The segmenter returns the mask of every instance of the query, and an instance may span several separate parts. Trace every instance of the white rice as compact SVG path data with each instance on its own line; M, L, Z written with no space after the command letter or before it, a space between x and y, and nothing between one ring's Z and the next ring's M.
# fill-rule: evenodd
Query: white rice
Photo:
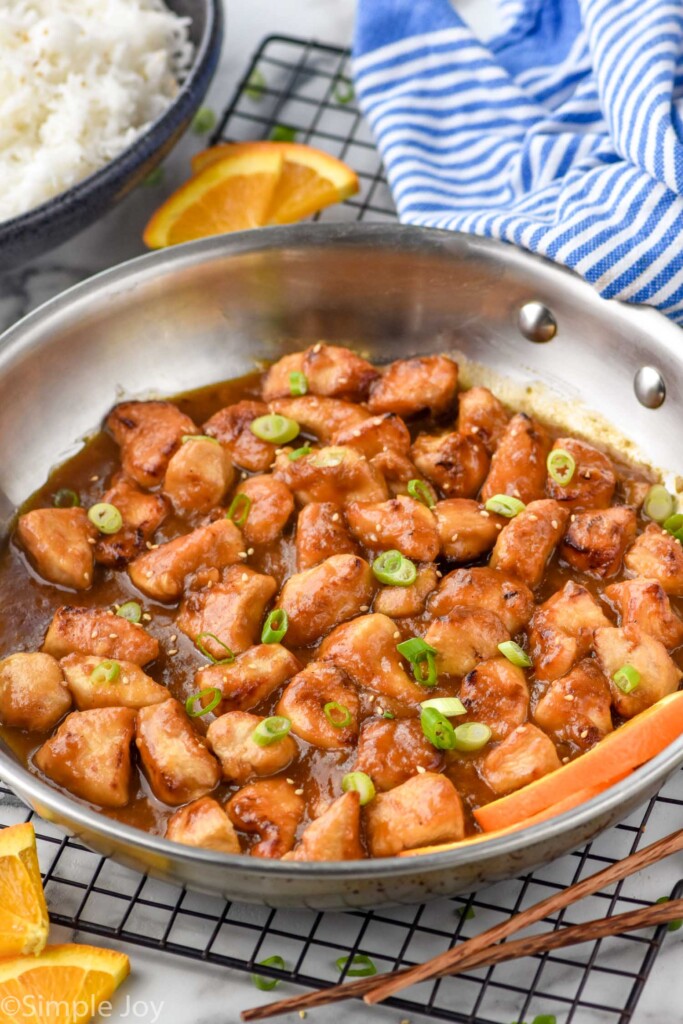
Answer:
M0 222L25 212L65 190L106 164L126 147L160 115L178 92L178 84L192 61L192 47L188 37L188 21L172 13L161 0L0 0Z

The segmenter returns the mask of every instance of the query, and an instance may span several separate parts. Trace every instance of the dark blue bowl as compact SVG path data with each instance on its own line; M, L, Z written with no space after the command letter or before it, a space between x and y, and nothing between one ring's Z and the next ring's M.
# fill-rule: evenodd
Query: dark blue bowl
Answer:
M165 111L144 134L101 169L62 193L18 217L0 223L0 270L9 270L59 245L102 216L133 189L139 185L155 166L161 162L185 131L204 98L218 63L222 41L223 25L222 0L166 0L168 7L176 13L191 18L190 37L195 47L195 57L191 68L176 97Z

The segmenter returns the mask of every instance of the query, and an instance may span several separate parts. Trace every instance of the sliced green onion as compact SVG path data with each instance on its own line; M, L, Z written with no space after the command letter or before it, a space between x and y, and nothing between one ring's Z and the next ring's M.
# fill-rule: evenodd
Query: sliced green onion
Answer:
M111 683L116 681L120 674L120 666L118 662L113 660L104 660L95 667L90 674L90 679L94 684Z
M451 750L455 748L455 732L454 728L446 716L433 707L422 708L420 719L423 733L436 749Z
M272 991L281 981L276 978L272 978L254 973L251 975L251 979L256 988L262 991ZM278 955L274 955L259 962L258 966L275 967L283 971L286 967L284 959Z
M557 1019L555 1015L549 1014L543 1014L541 1015L537 1015L530 1024L557 1024Z
M625 663L613 676L613 681L622 693L628 694L634 691L638 686L641 680L641 676L637 669L631 665Z
M426 687L431 687L436 685L438 681L435 658L433 654L427 653L424 657L417 661L411 663L413 674L417 683Z
M261 637L261 641L265 644L280 643L287 631L288 627L288 617L285 609L275 608L268 616L264 624Z
M88 518L93 525L102 533L107 534L113 534L119 531L123 524L123 518L119 510L113 504L102 502L94 505L90 507L87 513Z
M501 494L496 494L487 500L485 504L485 509L490 512L509 518L513 518L523 511L526 507L522 501L512 496Z
M186 434L181 436L181 443L185 444L192 441L208 441L215 444L220 445L220 442L215 438L208 435L198 434Z
M352 957L341 957L335 961L337 969L340 973L344 972L347 964L351 964L346 972L346 977L368 977L377 974L377 969L371 958L363 954L357 954Z
M332 468L338 466L344 461L346 453L343 448L327 447L315 453L311 459L310 464L318 468Z
M272 716L264 719L258 724L252 733L251 737L257 745L262 747L269 746L281 740L288 735L291 729L291 721L287 718L283 716Z
M235 656L231 649L214 634L210 632L201 632L195 639L194 643L198 650L208 659L215 664L227 664L231 663L235 660ZM201 641L205 638L211 639L223 649L226 653L222 659L215 658L207 649Z
M327 719L334 728L343 728L351 724L352 720L352 714L346 706L335 701L326 703L323 708L324 713Z
M667 928L668 931L673 932L680 930L683 925L683 920L676 919L669 922ZM656 900L656 904L661 904L665 903L670 902L670 897L666 896L662 896Z
M471 752L479 750L485 746L491 738L492 733L489 727L483 723L475 722L471 722L458 725L455 729L455 749L466 752Z
M666 531L675 536L683 529L683 514L679 513L672 515L665 520L662 525Z
M276 413L272 413L258 417L251 422L250 427L253 434L261 440L277 444L286 444L293 440L300 432L299 424L291 418Z
M405 587L411 586L417 578L417 569L414 563L405 557L397 550L391 550L382 553L374 561L372 565L373 574L379 582L389 585Z
M73 490L66 488L61 488L54 494L52 502L54 507L59 508L71 508L80 506L80 499L78 494Z
M306 394L308 390L308 382L305 374L300 371L294 371L289 374L290 395L295 396L302 396Z
M311 454L313 449L308 445L304 445L288 453L288 459L291 461L296 461L301 458L307 455Z
M201 107L196 113L192 121L192 130L195 134L200 135L206 134L211 131L215 127L217 118L215 113L210 107Z
M515 666L523 668L527 668L532 666L532 661L528 654L515 642L511 640L497 644L498 649L503 656Z
M266 80L263 74L259 69L255 68L250 74L244 89L244 93L251 99L258 102L263 98L263 94L266 86Z
M450 717L459 716L467 713L467 710L459 698L455 697L441 697L437 698L432 698L421 702L420 706L424 709L431 708L436 710L446 717Z
M163 166L159 165L148 173L142 182L143 185L149 187L154 187L159 185L164 181L165 173Z
M546 464L548 473L553 480L561 486L567 486L571 481L574 475L576 468L576 464L572 455L564 449L559 448L551 451L548 456Z
M384 710L382 716L384 718L390 720L394 720L396 716L395 715L392 711L388 710Z
M467 906L456 909L462 920L470 920L476 917L476 912L472 906Z
M185 703L186 713L191 717L200 717L214 710L222 699L223 695L220 689L215 687L211 687L198 692L188 697ZM195 702L207 697L210 697L209 703L202 707L195 708Z
M268 138L272 141L281 142L293 142L296 140L297 130L290 126L280 124L273 127Z
M395 645L398 652L404 656L408 661L413 662L423 659L428 653L435 654L438 652L434 648L423 639L419 637L414 637Z
M354 98L354 88L352 82L345 76L340 75L337 80L333 92L334 97L339 104L345 105L349 104Z
M407 492L412 498L420 502L430 509L434 507L436 503L429 487L424 481L417 479L410 479L407 484Z
M369 775L361 771L354 771L344 775L342 779L342 791L345 793L352 791L357 791L360 796L360 805L365 806L375 797L376 793L375 787L373 782Z
M236 494L231 503L225 516L234 522L236 526L241 528L245 523L249 514L251 506L251 500L248 495L241 493Z
M661 524L668 520L672 515L676 507L676 499L662 484L655 484L649 490L644 500L643 506L643 510L650 519Z
M133 623L140 623L142 616L142 609L139 603L135 599L122 604L116 611L117 616L121 617Z

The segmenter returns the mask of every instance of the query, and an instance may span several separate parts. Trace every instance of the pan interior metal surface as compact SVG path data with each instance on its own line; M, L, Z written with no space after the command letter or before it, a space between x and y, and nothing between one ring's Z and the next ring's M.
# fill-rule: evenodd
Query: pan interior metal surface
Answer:
M682 380L678 329L654 312L605 302L573 274L504 245L455 234L381 225L314 225L255 232L199 243L148 256L97 277L41 308L6 334L0 354L0 435L5 441L0 480L3 519L7 524L16 506L44 480L47 470L74 450L74 441L96 428L109 407L122 396L167 395L242 374L258 363L319 339L348 344L378 361L419 353L457 351L524 388L538 382L572 414L580 406L595 410L657 465L670 466ZM187 849L113 823L45 786L22 770L7 752L0 756L0 767L6 779L37 809L83 837L83 841L130 864L193 886L261 902L323 906L366 905L452 893L550 859L588 839L644 801L683 758L682 740L630 779L575 812L519 836L491 841L472 858L470 852L350 865L263 864ZM557 325L557 333L543 344L535 344L520 330L520 310L539 302ZM655 410L640 403L633 382L644 365L656 368L666 387L665 401ZM19 446L16 425L28 423Z

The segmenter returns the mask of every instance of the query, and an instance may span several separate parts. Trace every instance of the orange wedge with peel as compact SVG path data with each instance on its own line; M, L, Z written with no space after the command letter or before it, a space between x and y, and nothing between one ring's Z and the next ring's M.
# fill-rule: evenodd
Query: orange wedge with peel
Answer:
M622 773L635 769L658 754L683 733L683 690L666 696L607 735L597 744L581 756L533 782L474 811L475 820L485 832L497 831L539 814L547 808L565 801L578 791L611 783Z
M151 218L143 234L144 241L152 249L201 237L261 226L292 223L346 198L358 191L358 179L354 172L342 162L326 153L302 144L265 142L224 144L199 152L192 160L194 176L168 199Z
M281 174L283 159L277 148L268 151L243 152L209 165L170 196L151 218L144 231L143 240L150 248L158 248L232 231L238 231L263 225Z
M586 802L599 794L630 774L627 769L611 780L578 791L535 815L518 821L505 827L493 831L476 834L461 840L433 846L416 848L411 850L402 851L399 856L406 857L429 853L443 852L466 847L504 835L530 827L541 822L557 816Z
M40 953L47 941L49 921L37 856L34 827L28 823L11 826L0 831L0 957Z
M0 961L0 1020L27 1024L84 1024L92 1018L101 1004L110 998L129 973L129 959L124 953L84 945L66 944L47 947L39 957L23 956Z

